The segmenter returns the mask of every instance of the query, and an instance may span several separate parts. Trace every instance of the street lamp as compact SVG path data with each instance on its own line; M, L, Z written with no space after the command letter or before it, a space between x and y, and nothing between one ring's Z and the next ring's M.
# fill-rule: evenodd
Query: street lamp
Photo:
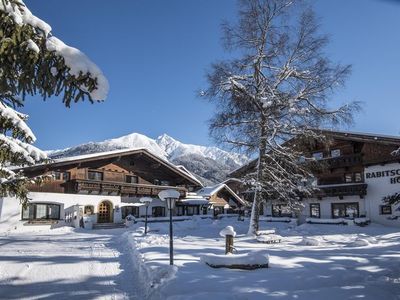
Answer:
M147 235L147 224L148 212L148 208L151 203L153 199L149 197L141 197L139 201L144 204L146 208L145 219L145 235Z
M180 194L178 191L171 189L167 190L165 190L161 191L158 195L161 200L162 201L166 201L167 203L167 207L169 211L170 219L169 231L170 239L170 265L173 265L173 236L172 215L172 209L173 211L175 205L175 201L180 198Z

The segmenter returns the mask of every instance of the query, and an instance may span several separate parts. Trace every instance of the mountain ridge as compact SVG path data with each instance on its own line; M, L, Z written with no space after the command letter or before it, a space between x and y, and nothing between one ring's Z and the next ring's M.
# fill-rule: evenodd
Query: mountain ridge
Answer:
M150 138L145 135L138 133L133 133L116 138L108 139L98 142L90 142L63 149L55 150L48 150L47 152L50 158L59 158L117 150L121 149L140 148L145 148L154 154L177 165L182 165L206 185L213 184L223 181L226 177L228 173L249 161L247 156L237 153L227 151L214 146L206 146L183 143L164 133L155 139Z

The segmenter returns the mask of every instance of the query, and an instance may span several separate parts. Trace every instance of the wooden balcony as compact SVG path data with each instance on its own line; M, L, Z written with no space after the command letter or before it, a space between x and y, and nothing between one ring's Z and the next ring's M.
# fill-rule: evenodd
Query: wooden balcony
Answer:
M321 161L324 162L327 164L327 167L332 169L334 168L338 168L349 167L362 164L362 155L360 154L354 154L350 155L346 155L332 158L325 159Z
M363 183L355 183L351 184L341 184L333 185L317 186L318 190L315 192L315 196L320 198L325 197L334 197L353 196L357 196L364 197L367 193L367 184Z
M182 197L184 197L186 193L186 189L183 187L166 186L143 184L139 184L116 182L101 181L97 181L78 179L74 179L68 181L64 183L66 193L93 194L117 195L128 194L132 194L136 196L157 196L160 191L167 189L175 189L179 191Z

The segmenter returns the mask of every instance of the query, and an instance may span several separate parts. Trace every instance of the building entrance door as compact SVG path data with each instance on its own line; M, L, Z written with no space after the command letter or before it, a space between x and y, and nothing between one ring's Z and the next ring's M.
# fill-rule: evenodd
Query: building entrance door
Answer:
M112 222L111 216L112 210L112 205L111 203L107 201L104 201L99 204L97 223L108 223Z

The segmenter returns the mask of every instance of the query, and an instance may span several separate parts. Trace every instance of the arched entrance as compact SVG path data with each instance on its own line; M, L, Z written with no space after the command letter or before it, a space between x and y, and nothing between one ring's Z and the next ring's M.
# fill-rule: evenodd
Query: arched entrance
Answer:
M112 203L108 201L103 201L99 204L98 209L97 223L108 223L112 222L112 211L113 211L112 207Z

